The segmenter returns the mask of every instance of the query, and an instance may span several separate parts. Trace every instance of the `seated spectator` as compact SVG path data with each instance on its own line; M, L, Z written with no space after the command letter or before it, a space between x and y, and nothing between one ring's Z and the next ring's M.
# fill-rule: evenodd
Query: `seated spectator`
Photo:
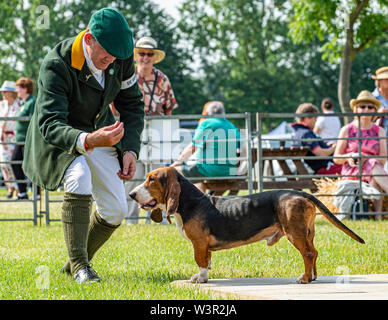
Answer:
M343 165L341 174L346 175L359 175L359 141L355 139L353 140L339 140L335 152L335 156L341 156L341 158L335 158L335 162ZM361 158L362 168L362 180L369 183L374 187L383 192L388 194L388 180L386 176L370 176L371 174L376 175L387 175L387 173L383 168L387 158ZM374 97L369 91L365 90L360 92L357 98L350 101L350 105L355 113L368 113L377 112L382 102ZM387 156L387 146L384 139L370 139L366 140L361 140L361 156ZM361 137L373 137L380 138L386 136L384 129L375 124L373 116L360 116ZM339 138L358 138L359 121L356 117L351 123L344 126L340 131ZM375 211L382 211L382 198L373 201L374 205ZM354 180L360 178L356 177L343 177L343 179ZM381 219L382 215L377 215L375 219Z
M328 141L335 142L341 128L341 124L340 119L336 116L319 116L315 124L313 131L318 135L324 139L328 139ZM334 104L331 98L324 98L321 104L322 113L326 114L330 114L334 113Z
M316 121L316 114L319 113L317 107L310 103L303 103L296 109L296 114L311 114L311 116L297 116L297 121L290 125L294 131L293 138L298 139L318 139L321 137L312 132ZM335 143L322 141L295 141L292 146L301 147L308 147L309 150L306 156L318 156L322 157L326 156L330 156L334 153L335 147ZM341 172L341 165L334 164L333 161L326 159L317 160L307 159L305 161L316 174L337 174Z
M238 154L240 134L238 129L226 118L207 118L200 122L194 134L193 141L182 152L178 160L174 162L171 166L175 167L180 173L186 177L215 177L236 175L236 167L238 162L237 158ZM210 102L202 114L206 115L225 115L223 103L218 101ZM205 185L201 182L194 184L203 192L207 191ZM195 160L193 164L184 163L189 159L192 154Z

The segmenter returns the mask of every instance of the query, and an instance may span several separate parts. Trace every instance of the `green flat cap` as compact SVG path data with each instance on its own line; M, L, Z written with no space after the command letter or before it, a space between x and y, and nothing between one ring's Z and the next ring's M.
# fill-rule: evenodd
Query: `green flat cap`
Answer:
M94 13L90 19L89 26L91 33L96 39L99 44L112 56L119 59L128 59L133 53L133 47L134 49L132 31L129 27L127 22L122 14L118 10L110 8L103 8Z

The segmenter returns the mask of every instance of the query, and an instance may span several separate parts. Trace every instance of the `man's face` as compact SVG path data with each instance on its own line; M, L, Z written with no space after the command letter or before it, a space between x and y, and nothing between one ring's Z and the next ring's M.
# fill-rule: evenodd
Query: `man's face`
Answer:
M86 33L85 35L85 39L86 49L95 67L100 70L106 70L111 63L113 63L116 58L112 56L108 53L106 51L96 40L90 33Z
M308 127L312 129L314 128L317 118L315 117L304 117L302 121L301 122Z
M378 83L379 87L384 90L388 90L388 79L381 79L383 80L379 80Z

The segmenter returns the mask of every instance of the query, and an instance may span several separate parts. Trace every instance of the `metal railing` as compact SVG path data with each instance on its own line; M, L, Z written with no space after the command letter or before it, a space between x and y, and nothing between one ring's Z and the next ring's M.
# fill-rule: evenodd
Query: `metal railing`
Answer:
M179 121L198 120L205 118L226 118L230 120L237 119L244 122L244 128L240 130L243 134L241 136L242 143L247 145L248 155L251 154L251 143L252 139L251 134L252 130L251 128L252 116L249 112L244 114L234 114L207 116L208 115L182 115L160 116L145 116L145 124L142 137L142 149L147 158L138 160L145 164L145 174L153 169L153 165L160 166L171 164L180 154L176 151L183 149L188 142L192 142L192 133L190 133L190 138L188 141L189 130L178 127L179 132L175 133L169 132L170 121L173 120ZM249 168L246 175L236 176L206 177L207 180L221 180L230 179L246 180L248 184L248 192L253 193L252 158L247 156L247 157L230 158L229 156L223 160L247 161ZM50 215L50 203L57 202L61 200L51 200L49 191L45 190L45 209L40 212L45 216L46 224L53 222L60 221L60 219L53 219ZM160 152L164 146L175 142L175 148L171 148L171 156L167 156L160 154L154 158L152 156L152 151ZM153 126L152 122L162 120L167 127L157 131ZM138 178L134 178L130 181L141 183L145 180L145 175ZM205 179L201 178L194 178L187 178L194 183ZM144 216L140 216L136 219L150 221L148 215ZM163 136L163 129L167 129L165 133L167 137ZM127 201L133 201L127 194ZM155 135L159 135L159 139L155 139ZM217 142L225 142L221 138ZM130 218L124 218L128 221L133 220ZM182 137L187 139L182 142ZM217 158L217 160L222 161L222 158ZM185 135L179 136L180 132Z
M38 221L41 225L41 219L43 215L40 209L41 207L41 202L38 197L37 188L35 184L31 184L32 195L32 199L22 199L24 200L10 199L5 200L0 198L0 203L10 203L14 202L23 203L32 203L32 218L0 218L0 221L32 221L34 225L38 225ZM30 121L30 117L0 117L0 121ZM3 176L0 180L0 183L23 183L30 184L30 181L28 179L20 180L6 180ZM11 165L14 164L22 164L22 161L0 161L0 165L7 164ZM0 142L0 145L24 145L24 142ZM8 215L13 213L7 212Z
M278 179L279 175L265 175L263 172L265 161L270 161L294 159L303 161L311 159L318 160L333 160L333 156L323 156L263 157L263 142L280 141L284 143L292 143L296 141L304 142L321 141L326 140L321 138L314 139L276 138L263 138L263 120L272 118L282 119L295 117L295 113L256 113L256 131L253 131L251 126L253 117L251 113L240 114L214 115L210 116L198 115L149 116L145 117L145 127L143 135L143 145L149 158L142 159L146 167L145 174L151 169L153 164L168 164L177 159L177 154L173 154L169 160L158 161L151 158L152 150L155 146L155 141L152 136L152 121L159 120L176 120L180 121L191 120L197 120L205 118L218 118L239 119L244 121L244 127L242 130L241 141L246 145L247 151L247 157L238 157L238 161L247 161L247 173L243 175L216 177L206 177L206 180L246 180L248 193L251 194L256 191L260 192L264 190L263 183L266 179ZM32 185L32 191L33 195L31 200L22 200L23 201L32 203L32 218L12 218L0 219L0 221L33 221L34 225L42 224L43 217L47 226L52 222L61 220L50 217L50 203L61 202L63 200L54 200L49 191L45 190L40 201L38 198L36 186ZM287 179L306 179L333 178L333 175L301 174L291 174L293 175L282 174L280 178ZM378 115L375 113L364 113L360 114L346 113L334 113L332 114L316 114L316 116L321 116L356 117L360 122L360 116L369 115ZM359 130L358 138L337 138L332 140L344 140L357 139L359 143L359 150L361 150L361 144L362 140L377 139L361 137L361 128ZM158 141L159 145L163 145L167 143L173 143L182 144L181 137L175 139L162 139ZM365 197L362 191L362 178L366 176L361 173L353 176L358 179L361 192L359 196L361 203ZM17 117L1 118L0 116L0 121L28 121L29 117ZM257 141L257 162L254 166L252 159L252 151L255 141ZM332 196L354 196L354 194L344 194L340 195L330 194L317 194L317 196L327 197ZM337 213L347 215L356 214L365 215L362 204L359 213L349 212L345 212ZM366 156L360 153L359 159L381 158L384 156ZM387 212L383 211L381 212L368 212L367 215L387 214ZM188 178L194 183L197 181L203 181L203 178ZM144 177L132 180L140 183L144 181ZM0 200L0 202L9 202L16 201L20 202L21 200ZM2 163L21 163L21 161L5 161ZM29 179L11 182L23 182L28 183ZM347 176L342 175L338 175L334 178L342 178ZM379 193L378 196L388 196L386 193ZM359 165L359 172L362 172L361 167L362 165L360 160ZM140 219L148 219L148 216L138 218ZM6 180L0 180L2 182L10 182ZM11 142L6 142L5 144L11 144ZM379 176L371 174L370 176ZM307 114L304 116L312 116ZM231 160L237 160L233 158Z
M288 179L305 179L334 178L338 179L345 178L353 178L357 179L359 184L357 196L362 204L364 199L369 198L373 196L377 196L381 197L388 196L388 193L382 192L374 194L372 193L364 194L362 186L366 177L377 177L382 176L388 179L388 175L370 174L362 174L362 160L373 159L388 159L387 155L381 156L380 155L372 156L362 155L361 150L362 140L383 140L387 141L388 137L362 137L361 130L361 116L388 116L388 113L333 113L320 113L313 116L334 117L341 117L356 118L358 125L358 133L356 138L341 138L335 137L329 139L338 141L345 140L358 140L358 150L359 156L355 157L358 159L358 174L352 175L347 175L339 174L333 175L310 173L312 174L291 174L293 175L282 174L281 177ZM333 161L336 158L344 158L340 156L294 156L281 157L283 156L267 157L263 157L263 141L273 141L286 143L305 142L310 143L315 141L318 142L330 140L320 138L298 139L291 136L288 138L283 137L279 138L263 138L262 125L263 119L275 118L279 119L295 118L295 113L256 113L257 144L257 158L261 160L258 161L258 191L263 192L263 183L265 179L275 179L280 177L276 175L264 175L263 165L265 161L283 160L329 160ZM355 193L349 194L334 194L316 194L316 196L325 197L355 197ZM338 212L335 214L362 216L366 214L361 204L359 212ZM387 211L368 211L366 215L374 215L387 214ZM298 114L298 117L311 117L311 114Z

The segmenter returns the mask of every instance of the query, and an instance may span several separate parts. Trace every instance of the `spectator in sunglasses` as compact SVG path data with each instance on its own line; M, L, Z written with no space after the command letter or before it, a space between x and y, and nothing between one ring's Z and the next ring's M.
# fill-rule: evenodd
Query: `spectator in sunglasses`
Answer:
M360 178L348 175L359 175L359 166L358 161L362 162L362 180L370 184L379 190L388 193L388 181L387 176L369 176L372 175L387 175L387 173L383 168L386 161L387 151L387 145L385 139L378 139L386 136L385 130L374 123L376 117L372 115L360 116L360 121L357 116L352 122L344 126L340 131L339 138L357 138L359 135L359 122L360 124L361 137L375 137L376 139L361 140L361 150L359 150L359 142L357 139L351 140L338 140L334 155L342 158L335 158L335 163L343 165L341 174L349 176L342 179L355 180ZM360 92L357 98L350 101L350 105L354 113L375 113L381 105L381 101L374 98L371 92L365 90ZM382 198L374 201L374 207L375 211L382 211ZM385 156L385 158L360 158L360 156ZM382 219L381 215L377 215L375 219Z
M165 57L165 52L157 48L157 43L152 37L141 37L136 43L134 51L136 64L136 71L139 87L143 94L143 98L145 106L145 111L146 115L172 115L172 110L178 107L171 84L167 76L162 72L154 67L154 65L162 61Z
M153 66L164 59L166 55L164 51L158 48L157 41L150 37L142 37L136 42L134 50L134 57L136 64L136 70L137 82L143 95L144 109L146 116L156 116L171 115L173 110L178 107L171 84L167 76L161 71ZM131 199L128 199L128 205L127 224L136 224L138 221L139 211L138 204ZM145 165L143 155L148 153L147 147L143 145L139 160L137 163L137 170L134 179L144 179L145 169ZM151 131L157 131L163 141L163 133L162 123L155 121L150 122ZM127 191L131 190L137 186L140 182L134 180L125 182L125 187ZM153 170L163 165L160 161L153 160L150 169ZM167 140L160 143L169 143Z

